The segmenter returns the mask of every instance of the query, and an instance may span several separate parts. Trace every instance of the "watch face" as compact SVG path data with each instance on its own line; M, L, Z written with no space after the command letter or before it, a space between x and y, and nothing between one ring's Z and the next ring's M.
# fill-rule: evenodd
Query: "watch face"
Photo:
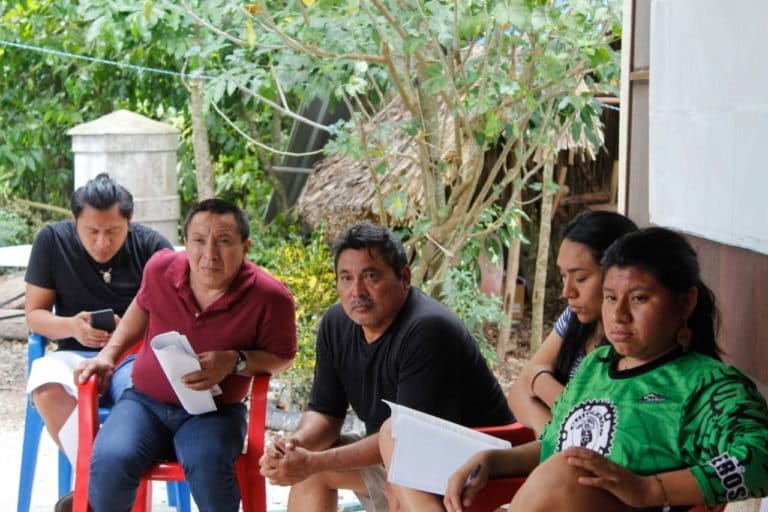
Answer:
M238 372L244 370L247 364L247 360L242 352L238 351L238 358L235 367L235 371Z

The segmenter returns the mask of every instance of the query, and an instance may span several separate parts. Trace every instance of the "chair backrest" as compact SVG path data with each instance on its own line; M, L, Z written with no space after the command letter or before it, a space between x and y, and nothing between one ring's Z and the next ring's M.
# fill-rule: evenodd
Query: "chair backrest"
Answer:
M17 512L28 512L30 508L36 471L40 437L44 426L43 421L38 412L32 404L28 396L27 401L19 476ZM27 375L29 375L33 362L44 355L47 342L45 337L36 333L29 333L27 348ZM58 459L58 496L70 491L72 469L70 464L63 452L59 452Z
M28 356L27 361L27 375L29 375L33 361L43 356L45 352L45 348L47 343L47 339L41 335L36 333L29 333L27 340L28 340L27 349Z

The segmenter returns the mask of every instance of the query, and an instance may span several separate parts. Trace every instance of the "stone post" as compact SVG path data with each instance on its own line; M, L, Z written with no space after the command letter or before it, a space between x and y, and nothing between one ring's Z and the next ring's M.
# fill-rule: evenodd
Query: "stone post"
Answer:
M126 110L119 110L89 122L74 127L67 132L71 136L74 155L74 185L75 189L102 172L106 172L119 183L126 187L134 196L134 221L151 227L165 236L172 244L178 244L178 226L180 214L179 198L177 194L176 159L179 131L174 127Z

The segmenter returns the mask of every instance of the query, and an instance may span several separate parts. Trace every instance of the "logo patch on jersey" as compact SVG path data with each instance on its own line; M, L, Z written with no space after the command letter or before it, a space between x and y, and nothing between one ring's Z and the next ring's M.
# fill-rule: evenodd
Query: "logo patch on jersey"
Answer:
M728 501L734 501L744 499L748 496L748 490L745 484L744 477L745 469L738 459L731 456L726 452L710 460L709 464L715 471L725 492Z
M643 403L654 403L666 401L668 398L663 395L655 393L649 393L638 400L639 402Z
M609 454L612 447L616 425L616 408L612 402L605 400L588 400L577 405L568 413L561 424L557 452L572 446L588 448L605 456Z

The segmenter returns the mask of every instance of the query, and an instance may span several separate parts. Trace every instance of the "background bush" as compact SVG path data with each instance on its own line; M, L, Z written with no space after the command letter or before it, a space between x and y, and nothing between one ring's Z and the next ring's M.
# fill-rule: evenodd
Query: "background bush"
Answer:
M287 239L278 240L271 238L277 244L270 246L267 239L261 239L261 254L255 258L276 277L286 284L294 296L296 303L298 352L291 367L283 374L281 379L287 386L283 393L283 398L288 401L290 409L304 410L313 378L315 359L315 338L321 317L328 308L336 302L335 276L330 248L324 240L324 233L321 229L314 231L306 241L295 232L289 232Z

